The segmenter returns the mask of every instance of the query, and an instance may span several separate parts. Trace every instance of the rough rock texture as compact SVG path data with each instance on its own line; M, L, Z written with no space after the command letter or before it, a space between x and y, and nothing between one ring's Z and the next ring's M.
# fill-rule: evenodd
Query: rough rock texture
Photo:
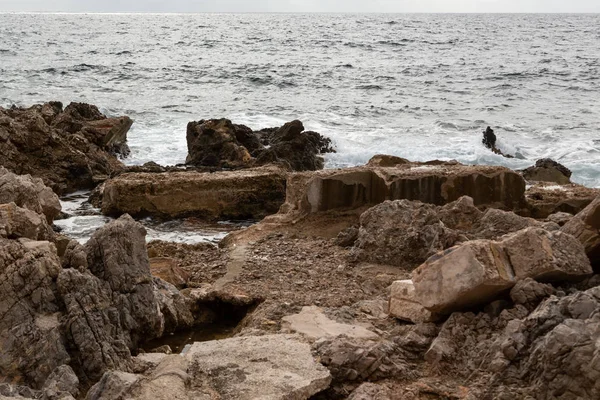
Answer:
M461 238L460 233L446 227L440 219L437 206L416 201L402 200L387 201L368 210L361 215L359 233L353 249L356 260L408 267L419 265L432 255L455 245Z
M537 183L527 189L526 194L527 205L531 217L541 219L545 218L552 214L559 212L566 212L572 214L577 214L589 205L596 197L600 196L600 189L587 188L578 184L558 185L550 183Z
M304 307L300 313L288 316L282 318L283 327L293 332L301 334L309 339L314 340L325 338L329 338L343 335L347 337L355 338L374 339L379 337L377 334L361 326L348 324L339 323L327 318L319 307Z
M183 172L154 174L150 173L123 174L105 183L102 202L102 213L109 215L120 215L126 213L138 216L149 215L172 218L190 216L205 217L209 219L260 219L269 214L275 213L283 202L285 194L285 177L282 170L271 168L249 170L211 173Z
M295 120L274 131L269 137L269 147L262 151L257 157L257 165L262 165L270 163L280 163L294 171L313 171L323 169L324 161L320 154L331 151L330 145L331 141L312 131L305 131L302 122Z
M412 280L404 280L402 281L396 281L392 284L389 303L389 315L402 320L415 323L429 322L437 320L437 316L426 309L420 303L416 297L414 285Z
M233 400L249 400L259 398L278 400L304 400L327 388L331 381L331 374L321 365L316 363L307 344L303 343L294 335L269 335L257 337L251 336L199 343L195 343L186 354L186 358L191 362L189 373L193 382L202 382L207 386L212 388L217 396Z
M475 225L471 233L471 237L479 239L497 239L504 235L530 227L541 226L541 223L531 218L522 217L514 213L490 208L484 213L479 221Z
M286 202L281 211L305 214L338 209L353 209L381 203L386 200L415 200L437 205L443 205L457 200L463 196L470 196L477 207L490 207L519 210L524 207L525 182L518 173L502 167L476 166L468 166L453 162L411 163L388 167L371 166L293 174L288 178Z
M58 197L51 189L44 185L43 181L38 178L33 178L29 175L20 176L10 172L6 169L0 166L0 204L14 203L19 207L23 208L45 215L47 221L50 225L61 211L61 205Z
M548 281L579 279L591 274L592 270L582 248L574 237L560 232L548 232L540 228L528 228L505 237L499 242L484 240L470 241L435 255L414 271L412 275L417 299L424 307L433 312L445 314L487 302L511 287L520 279L531 278Z
M592 203L563 226L561 230L566 233L575 236L584 246L587 254L593 266L597 271L600 267L600 195Z
M528 181L536 181L553 182L561 185L570 183L570 178L572 174L570 170L561 164L551 159L545 158L537 161L535 165L524 170L523 171L523 177Z
M594 399L600 397L600 384L597 378L600 368L598 356L598 335L600 331L600 286L585 291L566 295L548 297L539 304L541 295L529 309L519 304L496 315L464 313L455 313L445 322L438 336L431 345L425 356L433 368L459 382L466 382L471 398L483 399L487 398L582 399Z
M94 187L96 182L122 169L123 165L112 153L119 152L126 154L128 150L125 143L126 135L133 122L129 117L107 118L101 114L95 106L79 103L72 103L63 110L62 103L52 102L26 109L20 108L0 109L0 164L18 174L30 174L41 179L56 192L61 194L80 189Z
M150 268L152 275L161 279L173 285L179 289L185 288L190 278L189 274L184 270L178 267L177 260L167 257L154 257L149 260L150 264Z
M0 376L29 384L39 388L54 369L70 361L61 332L59 319L60 301L56 293L56 280L61 271L61 264L53 244L46 242L22 242L0 238Z
M287 123L282 127L255 132L243 125L236 125L226 119L212 119L189 123L187 129L188 156L185 163L196 166L205 166L237 169L252 166L276 163L284 166L288 169L297 171L316 170L323 168L323 159L319 154L332 151L331 141L315 132L305 131L301 122L297 120Z
M19 207L13 202L8 204L0 204L0 237L15 239L20 238L27 238L33 240L52 240L54 233L48 224L45 217L33 211Z

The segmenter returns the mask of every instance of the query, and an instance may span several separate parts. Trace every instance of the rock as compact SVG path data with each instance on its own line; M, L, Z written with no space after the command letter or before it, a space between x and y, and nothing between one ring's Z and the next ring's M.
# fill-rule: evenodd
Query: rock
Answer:
M308 399L313 395L327 388L331 381L331 375L323 366L315 362L308 345L299 341L295 335L267 335L258 337L248 336L193 344L185 356L190 362L189 373L193 381L203 382L214 390L216 396L233 400L248 400L261 397L276 400L299 400Z
M338 235L335 240L335 244L341 247L352 247L358 238L359 234L359 227L355 226L352 226L348 228L341 231Z
M23 382L39 389L52 372L58 367L70 361L61 332L59 315L61 301L55 293L55 281L61 271L61 264L53 245L48 242L41 242L47 245L27 246L17 241L0 238L0 350L0 376L13 380Z
M437 254L429 259L412 273L412 278L415 288L416 297L420 304L432 312L444 314L486 302L514 285L514 276L508 259L499 243L483 240L470 241Z
M140 379L139 375L118 371L111 371L104 374L99 382L94 385L87 393L86 400L101 400L118 399L123 398Z
M489 208L483 215L473 228L471 235L472 236L477 239L497 239L504 235L515 232L530 227L541 226L541 223L531 218L522 217L514 213L497 209L493 209Z
M376 339L380 336L362 326L356 325L344 324L333 321L325 316L319 307L312 306L308 307L303 307L301 313L282 317L283 327L293 332L299 333L312 340L317 340L323 338L329 338L342 335L353 338Z
M574 217L561 228L562 231L575 237L584 245L585 251L593 266L597 271L600 266L600 195L588 206Z
M48 224L52 224L53 220L58 216L61 211L61 206L58 196L49 188L45 186L41 179L33 178L28 175L21 176L13 174L3 167L0 167L0 204L7 203L14 203L19 207L27 209L37 213L45 215Z
M361 261L366 261L410 268L420 264L437 252L451 247L460 240L460 233L446 227L439 218L438 209L435 205L425 204L418 201L397 200L395 201L386 201L368 210L361 215L359 233L352 252L354 259Z
M434 255L412 273L417 301L430 311L445 314L484 303L514 286L517 280L528 278L545 281L580 280L593 273L591 267L576 239L561 232L548 232L541 228L532 227L504 237L502 241L497 242L486 240L470 241Z
M569 213L563 212L558 212L548 216L546 219L547 222L551 222L555 223L561 227L563 226L570 221L573 217L573 215Z
M61 257L62 267L65 269L69 268L73 268L82 271L82 272L88 268L87 254L84 246L75 240L70 240L67 245L63 255Z
M573 215L578 213L588 206L596 197L600 196L600 189L587 188L577 184L559 185L548 183L537 183L527 189L526 194L527 206L532 217L539 219L543 219L554 213L565 212Z
M310 214L323 211L353 209L381 203L386 200L417 200L422 202L441 206L455 201L464 196L471 196L474 206L481 207L521 210L525 205L525 181L518 173L502 167L478 166L468 166L453 162L421 163L412 162L389 167L366 166L336 170L327 170L308 173L297 173L289 176L287 184L287 193L286 202L282 208L282 213Z
M534 181L553 182L562 185L570 183L570 178L572 174L570 170L561 164L548 158L538 160L534 166L528 168L523 171L523 177L528 181Z
M412 280L405 280L401 281L396 281L392 284L389 305L389 314L394 317L409 322L418 323L429 322L437 320L437 316L433 314L422 306L416 298L414 285Z
M188 273L182 269L178 267L178 263L176 259L165 257L154 257L149 260L150 264L150 268L152 275L172 284L179 289L185 288L190 277Z
M174 218L190 216L201 216L210 219L260 219L269 214L276 213L285 198L285 176L280 169L256 169L250 170L208 173L184 172L157 174L123 174L105 183L102 202L102 212L107 215L120 215L126 213L136 216L145 216L150 215L158 217Z
M30 174L41 179L57 193L62 194L81 189L93 188L96 184L95 177L108 176L121 170L124 165L111 153L128 151L125 141L127 132L133 122L127 117L107 118L101 114L95 106L73 102L63 111L62 104L55 102L42 105L36 105L28 109L18 108L5 109L0 107L0 119L5 122L0 124L0 154L4 155L3 166L18 174Z
M14 202L7 204L0 204L0 236L13 239L22 238L27 238L33 240L53 240L54 234L45 217L33 211L18 207Z
M448 228L464 232L473 230L474 226L481 220L483 213L475 206L472 198L468 196L462 196L457 200L444 206L439 209L439 218Z
M404 164L409 164L410 162L409 160L399 157L388 155L384 155L381 154L373 156L366 165L370 167L384 167L382 168L395 167Z
M305 131L302 122L296 120L286 124L271 134L269 140L269 147L261 152L256 159L257 165L263 165L271 163L282 163L291 170L296 171L313 171L323 169L324 163L323 159L320 154L326 152L333 151L330 146L331 140L327 139L315 132L309 131Z
M504 153L499 149L496 146L497 137L496 136L493 129L488 126L483 133L483 137L482 142L486 148L490 149L494 153L502 156L508 158L515 158L512 156Z
M510 292L510 296L515 304L532 304L537 305L541 300L554 294L554 288L550 285L537 282L530 278L526 278L517 282Z
M188 156L186 160L186 164L198 166L212 166L222 168L235 168L248 167L252 159L247 149L237 140L236 133L236 126L232 124L230 120L224 119L213 119L209 120L201 120L197 122L190 122L187 127L187 134Z
M154 294L164 321L164 329L163 334L167 334L190 327L195 323L191 308L183 294L179 292L175 286L159 278L154 278Z
M547 282L578 281L593 273L589 261L585 255L585 250L576 238L562 232L549 232L541 228L531 227L504 237L501 244L510 261L511 266L517 279L523 279L529 277L539 281Z
M367 382L362 384L356 389L354 390L348 398L348 400L389 400L393 399L389 390L389 389L382 385L374 383Z
M73 398L77 398L79 394L79 380L78 378L70 366L66 365L62 365L55 369L46 381L42 390L45 399L63 399L67 396L72 396Z

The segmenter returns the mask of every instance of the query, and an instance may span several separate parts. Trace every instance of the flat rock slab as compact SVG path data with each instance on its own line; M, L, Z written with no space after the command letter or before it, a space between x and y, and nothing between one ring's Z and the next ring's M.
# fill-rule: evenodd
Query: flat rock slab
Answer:
M391 287L391 294L389 302L389 314L394 317L406 321L416 323L431 322L436 320L437 316L426 309L420 304L416 297L414 285L412 280L403 280L401 281L395 281Z
M281 170L272 168L207 173L202 172L130 173L121 175L106 182L102 197L102 212L107 215L119 215L127 213L133 216L153 216L171 218L193 216L211 219L243 219L247 218L260 219L267 215L276 213L285 199L286 176Z
M297 335L269 335L234 338L193 344L185 356L190 362L189 374L195 382L202 382L219 394L220 398L232 400L304 400L328 388L332 379L328 370L314 360L309 345L300 341Z
M344 335L352 338L371 339L377 339L379 336L375 333L361 326L355 325L338 323L325 316L319 307L312 306L310 307L303 307L302 311L298 314L287 316L282 319L284 326L292 331L299 333L310 339L315 340L323 338L330 338Z

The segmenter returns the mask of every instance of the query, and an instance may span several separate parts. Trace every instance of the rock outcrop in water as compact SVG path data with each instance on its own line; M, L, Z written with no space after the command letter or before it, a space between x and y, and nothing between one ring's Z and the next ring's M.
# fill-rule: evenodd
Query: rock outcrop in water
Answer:
M0 165L17 174L28 174L40 178L57 193L62 194L81 189L92 189L98 182L121 170L124 166L114 155L127 155L129 151L126 142L126 135L133 122L129 117L108 118L100 113L96 106L80 103L72 103L65 108L58 101L26 108L0 108Z
M293 171L319 170L323 168L323 161L321 154L333 151L330 140L315 132L304 131L304 127L300 121L292 121L280 128L266 129L255 133L249 128L243 125L237 125L226 119L211 119L188 123L187 134L188 155L186 161L187 165L232 169L236 169L275 163Z
M571 183L570 178L572 174L570 170L561 164L549 158L545 158L537 161L535 165L524 170L523 173L524 178L528 181L534 181L553 182L562 185Z
M514 158L512 155L506 154L501 151L496 145L497 138L492 128L488 126L484 132L483 130L483 137L482 142L485 147L489 149L494 153L502 156L508 158Z

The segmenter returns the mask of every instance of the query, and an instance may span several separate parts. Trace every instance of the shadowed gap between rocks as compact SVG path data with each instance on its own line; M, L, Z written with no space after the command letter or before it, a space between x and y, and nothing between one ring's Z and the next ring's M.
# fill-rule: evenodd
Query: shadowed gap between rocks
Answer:
M173 354L177 354L184 353L190 345L196 342L202 342L214 340L218 340L233 337L240 323L262 303L262 299L250 299L246 302L241 303L234 300L219 298L203 300L197 302L192 308L195 323L192 328L180 330L156 339L146 342L140 346L141 352L170 351L164 346L169 346L170 350Z

